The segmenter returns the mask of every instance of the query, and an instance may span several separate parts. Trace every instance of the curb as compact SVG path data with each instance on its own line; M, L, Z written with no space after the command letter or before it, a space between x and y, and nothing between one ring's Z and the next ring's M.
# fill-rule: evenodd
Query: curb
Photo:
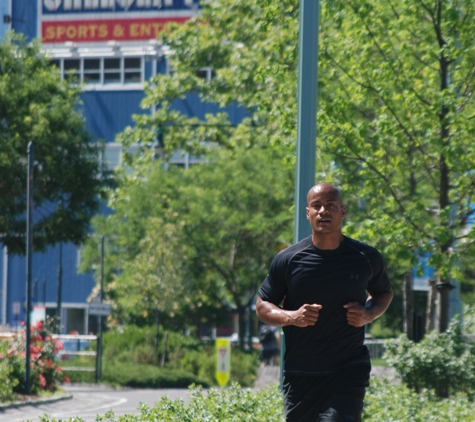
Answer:
M25 406L35 405L48 403L52 403L64 400L72 399L74 395L70 394L63 394L63 395L44 398L29 399L29 400L11 402L7 403L0 403L0 411L12 408L17 408Z

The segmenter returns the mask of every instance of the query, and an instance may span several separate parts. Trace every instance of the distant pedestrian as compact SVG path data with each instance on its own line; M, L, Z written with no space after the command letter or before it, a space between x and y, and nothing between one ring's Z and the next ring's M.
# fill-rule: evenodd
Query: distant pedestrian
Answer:
M279 331L278 327L263 323L259 328L258 335L261 346L261 366L273 366L277 365L278 361L278 357L280 352L280 338Z
M381 254L373 248L343 235L341 228L346 212L339 189L327 183L320 183L310 189L307 198L307 217L313 230L311 236L278 253L271 264L268 275L260 288L256 305L257 316L264 322L276 326L283 326L285 345L283 391L286 420L294 422L324 422L361 421L363 402L371 368L368 350L364 344L365 325L372 322L387 310L393 295Z

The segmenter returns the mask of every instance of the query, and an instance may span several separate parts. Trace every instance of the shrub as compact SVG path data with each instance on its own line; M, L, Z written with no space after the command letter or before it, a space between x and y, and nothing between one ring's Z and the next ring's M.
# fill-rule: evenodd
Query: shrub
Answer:
M460 323L456 320L451 323L447 332L443 333L431 332L419 343L412 342L404 334L396 340L387 340L385 358L390 366L394 367L397 373L408 387L420 392L424 389L434 389L440 397L447 397L458 392L466 392L472 394L475 390L475 343L467 341L464 337Z
M56 353L62 349L62 344L53 339L50 333L45 331L42 322L38 322L37 324L31 327L30 358L30 392L33 394L38 394L42 391L55 391L60 383L69 381L62 372L60 367L56 364L54 358ZM26 329L15 335L8 341L8 348L5 360L10 369L10 377L16 385L13 390L17 393L23 393L25 389L25 370L26 348Z
M209 383L205 380L200 379L192 374L184 371L161 368L151 365L105 363L104 366L101 380L108 383L134 387L163 388L187 388L193 384L205 387L209 387Z
M116 418L113 412L109 412L105 415L97 417L96 421L113 422L154 422L158 421L177 422L187 421L240 422L284 422L283 405L283 398L276 385L256 392L240 388L236 383L229 388L225 389L211 389L205 393L201 388L194 388L191 392L189 401L186 406L182 400L173 400L164 396L152 407L142 404L134 415L130 414ZM432 393L427 391L419 394L401 384L392 384L385 380L377 380L373 379L365 400L362 420L366 422L472 422L475 418L475 410L471 401L464 395L459 394L450 399L440 399ZM55 421L44 417L41 422L51 422ZM81 418L73 418L69 422L80 422Z
M133 364L140 365L150 365L151 371L165 369L179 371L179 373L187 373L194 383L210 385L216 385L215 375L217 362L216 351L214 344L207 344L194 337L174 332L168 332L167 336L165 368L157 368L159 360L153 349L153 343L155 332L155 327L138 327L130 325L111 330L104 334L104 348L103 361L113 366ZM231 380L245 387L253 386L259 364L259 355L258 351L244 352L237 348L233 348L231 354ZM120 384L126 378L129 386L132 381L133 371L124 378L111 374L111 379L106 379L103 372L103 381L116 383ZM160 327L159 334L159 343L157 352L160 356L163 349L164 331ZM144 386L145 379L142 375L138 375L137 382ZM151 377L148 382L153 382Z
M19 382L11 376L12 368L11 366L6 358L8 342L0 342L0 402L9 401L12 397L14 389Z
M465 394L457 394L450 399L444 399L442 400L429 390L418 394L411 389L399 383L394 384L384 379L380 380L372 379L370 387L366 395L363 416L362 420L366 422L399 422L403 421L414 422L446 422L450 421L465 422L472 422L475 418L475 409L471 400Z

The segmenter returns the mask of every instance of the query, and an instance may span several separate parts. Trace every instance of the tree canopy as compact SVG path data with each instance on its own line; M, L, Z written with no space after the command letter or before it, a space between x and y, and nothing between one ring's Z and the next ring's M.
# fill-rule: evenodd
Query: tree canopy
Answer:
M59 73L49 65L48 58L41 54L39 43L27 43L19 36L9 34L0 44L0 224L1 242L8 247L9 253L25 254L27 168L27 146L29 142L34 142L34 246L37 251L60 241L81 242L89 230L90 219L104 199L104 174L99 161L100 143L92 144L85 128L83 119L78 109L80 88L62 80Z
M156 308L164 315L187 313L186 324L192 326L198 323L196 316L202 315L205 308L209 308L208 317L219 314L219 309L237 309L243 331L245 316L267 271L270 261L277 251L288 245L291 236L292 168L277 151L238 148L234 150L216 150L208 156L208 161L197 164L185 170L177 167L163 168L158 161L146 178L128 177L115 193L109 204L115 212L107 217L99 217L96 226L99 232L109 237L110 250L109 262L121 263L119 268L109 270L108 297L116 298L117 314L122 319L134 314L151 317ZM84 262L95 258L87 253Z
M438 282L446 286L457 271L460 255L471 251L475 234L470 225L474 211L472 198L475 192L473 132L474 128L474 106L472 93L475 75L474 32L474 1L437 0L429 5L422 0L408 0L396 3L389 0L322 1L319 66L319 100L316 181L325 180L340 186L351 205L345 232L381 248L392 273L398 276L411 271L421 254L430 251L430 264L436 268ZM158 130L163 131L165 154L180 148L191 153L205 155L210 142L226 150L241 148L268 151L278 148L292 160L295 141L298 32L298 0L256 2L249 0L222 0L203 3L200 15L181 26L173 26L162 34L162 40L170 49L169 61L173 72L169 75L157 75L147 86L143 107L154 113L136 116L136 126L123 132L118 138L126 145L136 142L142 146L143 155L128 160L141 177L146 177ZM227 114L207 115L204 121L181 114L173 108L173 100L196 91L200 98L223 106L238 103L247 109L248 117L235 127L230 125ZM209 82L197 77L196 70L205 66L212 67L213 77Z

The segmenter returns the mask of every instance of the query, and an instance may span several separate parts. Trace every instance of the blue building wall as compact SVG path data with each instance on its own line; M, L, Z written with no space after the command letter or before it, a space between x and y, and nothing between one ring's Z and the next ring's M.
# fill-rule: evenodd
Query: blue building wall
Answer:
M11 0L12 14L12 28L15 32L24 34L27 39L34 39L37 35L38 9L38 0Z
M117 133L121 132L124 128L133 124L132 114L141 114L144 112L140 107L140 103L144 96L143 91L86 91L81 94L81 99L83 103L82 111L86 122L86 127L92 135L94 139L101 139L107 142L113 142Z
M40 305L57 302L58 284L59 251L59 244L43 253L34 253L32 267L32 305ZM62 244L62 253L62 303L72 303L85 302L93 289L95 282L91 274L78 274L77 270L78 260L78 251L76 246L72 244ZM26 298L26 261L24 257L16 256L10 256L8 262L9 283L7 312L10 324L16 319L25 320L26 316L25 310ZM13 315L13 305L16 301L21 303L21 310L19 315Z

